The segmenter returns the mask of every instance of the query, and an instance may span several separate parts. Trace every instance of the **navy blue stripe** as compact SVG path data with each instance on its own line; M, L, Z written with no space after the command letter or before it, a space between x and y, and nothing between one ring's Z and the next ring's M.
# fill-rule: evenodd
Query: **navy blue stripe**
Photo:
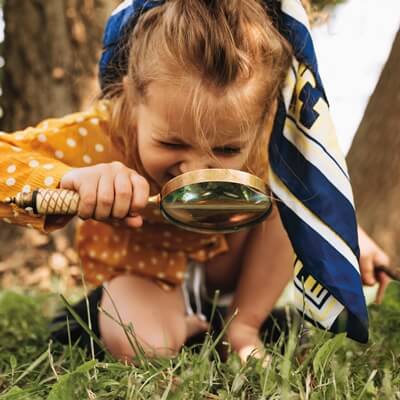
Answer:
M308 225L304 222L291 210L281 202L277 202L281 217L295 251L302 263L306 273L310 274L318 281L343 305L366 326L368 319L368 315L362 288L360 276L353 266L321 236Z
M336 160L321 143L310 135L305 131L302 128L296 119L292 116L288 114L287 117L289 119L294 123L300 132L304 134L307 138L311 140L319 146L329 157L337 166L346 178L348 180L349 180L349 176L346 172Z
M310 68L314 75L318 86L326 101L328 103L327 99L319 73L317 60L311 35L306 26L286 13L282 12L280 24L280 32L289 42L292 46L296 57L298 61L302 62Z
M274 130L270 140L269 149L269 156L271 168L274 172L297 198L310 210L315 214L344 240L352 250L356 257L359 258L359 253L356 222L354 208L345 196L323 175L319 169L305 159L293 144L283 137L282 133L284 117L284 104L280 103L275 122Z

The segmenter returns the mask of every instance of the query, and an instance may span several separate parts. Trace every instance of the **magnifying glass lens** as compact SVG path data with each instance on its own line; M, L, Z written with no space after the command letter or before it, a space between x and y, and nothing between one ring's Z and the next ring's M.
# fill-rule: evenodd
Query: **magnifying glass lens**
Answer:
M269 214L271 207L271 201L270 197L244 184L228 182L202 182L184 186L171 192L162 199L161 206L162 212L166 218L172 222L192 231L207 233L220 232L224 233L237 231L239 229L259 222Z

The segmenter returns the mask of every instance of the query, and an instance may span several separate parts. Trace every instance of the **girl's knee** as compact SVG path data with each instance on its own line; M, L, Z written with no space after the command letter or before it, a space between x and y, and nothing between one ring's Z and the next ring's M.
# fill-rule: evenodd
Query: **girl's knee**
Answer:
M103 340L110 353L120 359L129 361L141 355L152 358L161 357L172 357L178 354L183 346L186 339L186 335L184 331L184 325L181 329L176 329L177 327L167 329L159 326L157 330L152 329L145 332L141 331L140 333L124 332L122 328L116 330L115 328L109 332L103 332Z

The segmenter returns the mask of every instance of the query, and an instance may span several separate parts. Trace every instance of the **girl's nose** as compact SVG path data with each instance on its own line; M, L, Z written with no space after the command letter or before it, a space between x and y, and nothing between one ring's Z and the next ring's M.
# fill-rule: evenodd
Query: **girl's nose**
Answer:
M197 155L188 154L188 155L187 159L181 161L179 165L179 170L181 174L191 171L200 169L204 169L213 168L212 161L209 157L203 155L195 156Z

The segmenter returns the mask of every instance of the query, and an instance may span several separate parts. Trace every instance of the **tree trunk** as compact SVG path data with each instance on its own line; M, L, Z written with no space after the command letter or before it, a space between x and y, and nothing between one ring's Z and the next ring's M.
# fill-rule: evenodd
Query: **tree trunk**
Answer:
M357 210L360 223L366 230L390 255L394 266L400 266L400 133L400 30L394 42L392 50L373 95L372 95L348 156L349 170L353 185Z
M106 19L118 0L30 0L16 1L10 0L5 2L4 10L5 24L5 40L3 54L6 61L2 84L4 117L1 122L1 130L12 131L36 123L46 117L63 115L83 108L98 92L96 75L98 58L100 53L102 33Z
M97 63L101 50L101 41L105 22L114 7L118 4L120 0L7 0L4 6L5 30L5 40L2 54L6 62L3 69L2 88L3 93L1 105L5 115L0 122L1 130L11 132L37 123L46 117L58 117L85 108L97 95L99 91L97 83ZM0 259L14 250L11 240L21 236L23 229L0 222L0 229Z

